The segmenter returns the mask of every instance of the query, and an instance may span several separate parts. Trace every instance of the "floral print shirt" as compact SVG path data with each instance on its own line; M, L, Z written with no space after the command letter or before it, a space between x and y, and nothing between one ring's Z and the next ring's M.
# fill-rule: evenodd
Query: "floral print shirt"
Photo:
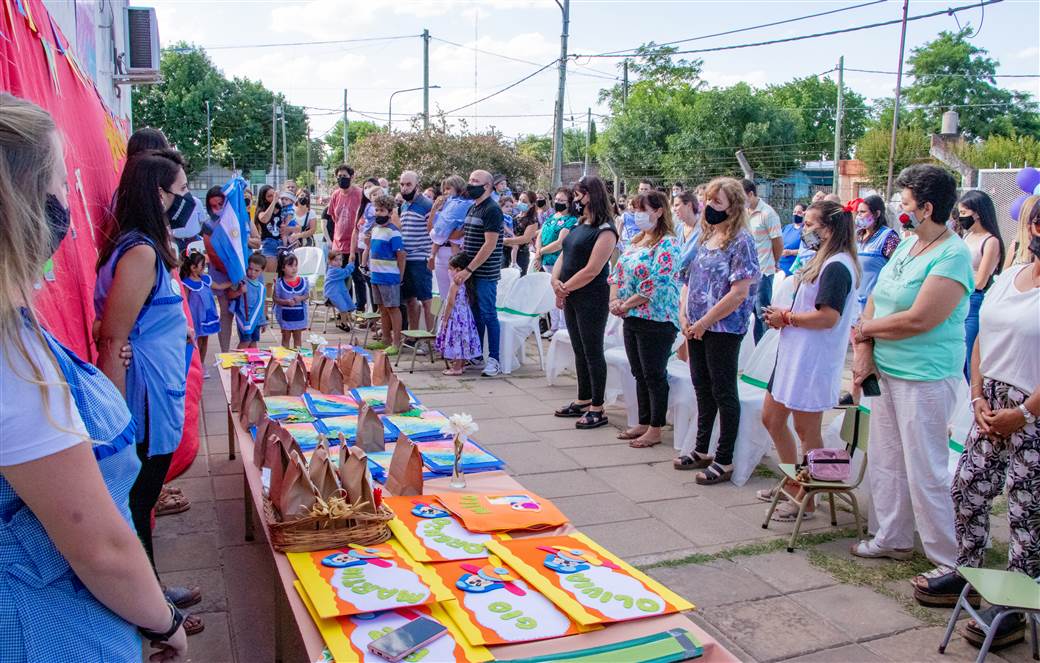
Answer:
M675 277L675 271L681 252L679 241L675 236L665 236L656 245L650 246L629 245L616 263L609 278L609 283L618 287L618 297L623 301L634 295L646 297L648 301L629 310L626 315L661 322L669 322L679 329L679 302L680 284Z
M726 295L734 282L752 278L752 283L747 297L734 312L709 327L709 331L744 335L748 331L749 321L756 299L761 272L753 238L747 230L741 230L725 247L716 249L706 247L703 242L698 242L690 260L679 276L688 286L686 309L687 320L691 324L700 319Z
M554 213L546 219L541 228L540 232L541 246L545 246L557 240L563 229L571 230L577 225L578 221L576 217L559 213ZM542 253L540 259L543 267L552 267L560 255L562 249L552 253Z

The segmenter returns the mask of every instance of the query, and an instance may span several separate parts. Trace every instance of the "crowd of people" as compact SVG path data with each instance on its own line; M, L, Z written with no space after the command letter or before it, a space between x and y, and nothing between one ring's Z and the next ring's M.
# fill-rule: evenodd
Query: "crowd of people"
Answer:
M141 636L156 648L152 660L184 661L187 635L202 630L201 620L180 611L202 599L199 589L161 585L155 570L152 514L188 508L180 492L162 486L184 429L185 345L195 345L204 356L211 334L228 350L234 321L241 347L256 347L267 324L268 299L284 346L298 346L309 319L311 294L294 252L325 237L328 263L323 293L348 331L370 305L379 315L377 346L392 355L401 349L404 328L432 331L448 376L474 369L491 378L500 373L497 291L503 268L547 272L555 302L543 335L567 328L573 350L578 393L554 415L574 418L576 430L606 426L604 338L609 319L618 318L636 390L633 425L616 434L636 449L661 444L669 403L668 363L686 361L697 403L695 445L672 464L678 471L697 470L696 483L715 486L732 478L742 410L737 390L741 342L778 334L775 367L766 389L761 419L782 462L793 463L822 445L822 415L844 399L871 396L869 485L877 520L873 536L851 547L857 557L907 559L917 531L934 570L914 578L914 596L925 605L952 606L964 585L956 565L980 566L987 546L991 501L1006 490L1010 525L1009 568L1040 577L1040 282L1040 196L1022 205L1020 230L1010 250L1002 242L993 201L981 190L957 194L956 181L942 168L915 164L898 175L901 200L893 211L876 195L846 203L827 193L796 207L785 225L752 181L721 177L689 189L678 182L668 189L643 180L632 197L614 199L601 179L591 176L551 192L511 191L506 177L481 169L425 186L419 172L404 170L395 185L374 176L356 185L354 168L341 164L323 217L311 210L312 193L292 183L245 192L251 227L245 278L233 284L206 231L228 203L217 186L199 203L188 190L184 160L155 129L135 133L113 202L114 234L99 253L95 296L97 367L82 361L50 335L32 311L32 285L70 227L62 141L48 113L28 102L4 94L0 130L0 195L3 363L4 399L0 400L0 523L6 566L26 569L0 583L0 637L13 660L65 658L70 648L93 660L127 660L139 656ZM947 471L948 426L966 378L975 421L952 480ZM773 287L778 271L796 285L789 305L774 305ZM1024 630L1023 620L1006 619L1001 626L1005 642ZM787 499L771 518L790 522L799 510ZM853 380L846 396L841 388L851 346ZM434 280L443 305L434 319ZM200 235L207 250L185 250Z

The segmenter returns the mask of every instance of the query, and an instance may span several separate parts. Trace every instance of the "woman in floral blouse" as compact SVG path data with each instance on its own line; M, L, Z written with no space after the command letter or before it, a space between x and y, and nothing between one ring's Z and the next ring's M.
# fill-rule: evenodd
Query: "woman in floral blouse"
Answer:
M717 178L707 185L701 235L693 256L680 277L686 281L682 294L685 305L680 311L682 330L688 340L691 374L698 404L698 423L695 452L673 461L677 470L706 469L695 478L698 484L711 485L730 480L732 473L732 458L740 418L740 404L737 389L737 368L741 341L747 332L761 274L753 239L747 229L746 199L741 182L731 178ZM708 455L710 439L717 414L721 416L720 435L715 457Z
M680 250L666 196L655 190L633 200L634 220L639 230L614 267L610 277L611 293L609 308L612 314L622 318L625 348L636 385L639 424L618 434L619 439L630 440L629 445L634 448L653 447L661 442L661 428L665 423L668 400L667 364L679 327L679 285L673 274Z

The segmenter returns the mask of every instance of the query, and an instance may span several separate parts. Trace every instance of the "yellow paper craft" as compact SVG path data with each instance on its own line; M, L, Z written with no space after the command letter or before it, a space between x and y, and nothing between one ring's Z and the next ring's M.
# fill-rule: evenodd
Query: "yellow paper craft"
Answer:
M412 560L396 542L391 541L384 544L368 547L353 545L345 548L313 552L287 554L289 561L320 616L326 618L359 614L433 603L451 598L450 593L439 583L420 578L418 573L420 565Z
M486 559L488 552L485 544L494 537L509 538L504 534L493 535L466 531L452 514L428 499L418 496L408 497L393 496L382 498L393 510L397 516L389 524L395 538L414 560L421 562L437 562Z
M433 619L448 629L448 633L403 660L408 661L428 661L432 663L443 661L456 661L472 663L485 663L494 659L486 648L470 645L458 628L439 604L398 609L379 613L329 619L324 619L319 616L301 584L296 580L293 585L315 623L336 663L383 663L383 659L370 652L367 647L369 643L421 616Z
M488 542L488 548L578 623L585 625L603 624L674 613L694 609L692 604L603 548L582 533L568 535L527 538Z
M472 532L483 532L487 533L504 531L550 529L568 523L568 519L552 502L533 493L521 491L510 493L444 493L435 495L437 501L458 517L466 529Z

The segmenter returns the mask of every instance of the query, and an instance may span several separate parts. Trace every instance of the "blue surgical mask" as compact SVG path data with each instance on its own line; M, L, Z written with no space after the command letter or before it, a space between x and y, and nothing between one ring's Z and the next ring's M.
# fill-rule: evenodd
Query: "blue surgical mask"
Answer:
M529 210L529 205L523 202L519 202L514 205L514 210L516 214L522 214Z

